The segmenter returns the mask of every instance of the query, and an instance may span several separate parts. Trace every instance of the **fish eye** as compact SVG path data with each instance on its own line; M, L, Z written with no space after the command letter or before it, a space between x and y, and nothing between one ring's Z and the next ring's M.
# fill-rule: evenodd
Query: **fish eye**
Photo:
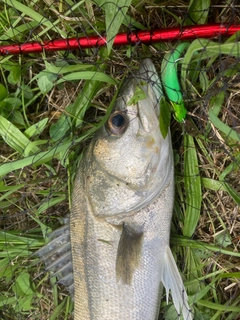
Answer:
M126 127L127 119L125 113L119 111L115 111L117 112L112 113L109 118L107 123L108 131L112 134L116 135L121 134L125 131L127 126Z
M112 125L115 127L120 128L124 125L125 121L125 117L121 114L116 114L112 117L111 121L112 119Z

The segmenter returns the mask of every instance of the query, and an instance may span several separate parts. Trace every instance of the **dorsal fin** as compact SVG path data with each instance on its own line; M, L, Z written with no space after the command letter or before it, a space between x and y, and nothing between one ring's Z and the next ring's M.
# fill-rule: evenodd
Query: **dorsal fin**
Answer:
M45 265L45 269L54 273L50 276L56 276L59 283L63 284L67 289L71 295L72 299L74 298L74 283L73 274L72 257L70 239L70 230L69 221L67 221L67 224L54 231L47 236L51 241L36 252L35 253Z

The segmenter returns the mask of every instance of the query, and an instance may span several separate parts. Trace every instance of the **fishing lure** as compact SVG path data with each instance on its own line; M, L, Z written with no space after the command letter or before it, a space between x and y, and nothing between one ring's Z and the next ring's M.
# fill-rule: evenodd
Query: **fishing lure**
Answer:
M191 45L187 42L183 42L176 47L173 51L166 54L165 55L162 61L161 70L162 85L171 104L174 111L174 115L175 119L179 122L183 122L186 117L187 111L184 104L180 83L179 82L177 68L179 59L184 51Z

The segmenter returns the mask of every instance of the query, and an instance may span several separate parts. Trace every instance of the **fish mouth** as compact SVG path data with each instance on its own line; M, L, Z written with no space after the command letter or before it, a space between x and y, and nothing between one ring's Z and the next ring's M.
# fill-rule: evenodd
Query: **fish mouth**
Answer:
M162 99L163 95L162 85L157 72L151 60L149 59L144 59L141 64L139 71L136 75L139 84L138 85L145 94L145 98L138 101L138 111L139 117L142 127L145 132L150 132L155 129L158 124L158 120L160 113L160 100Z

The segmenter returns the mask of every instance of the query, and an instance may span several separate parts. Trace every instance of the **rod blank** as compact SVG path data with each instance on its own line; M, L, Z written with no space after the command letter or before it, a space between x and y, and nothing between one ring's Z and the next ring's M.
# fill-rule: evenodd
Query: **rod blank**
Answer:
M177 27L165 29L159 29L152 31L132 31L129 33L123 33L117 34L114 40L114 46L134 45L142 43L145 44L150 44L160 42L183 40L187 40L199 38L213 38L221 36L228 37L234 34L235 32L240 31L240 25L207 24L209 25L201 25ZM48 41L42 43L38 42L31 42L19 44L6 45L0 46L0 55L4 56L8 55L37 53L45 51L55 51L79 49L93 48L94 47L98 48L106 45L107 41L105 36L90 36L86 37L59 39Z

